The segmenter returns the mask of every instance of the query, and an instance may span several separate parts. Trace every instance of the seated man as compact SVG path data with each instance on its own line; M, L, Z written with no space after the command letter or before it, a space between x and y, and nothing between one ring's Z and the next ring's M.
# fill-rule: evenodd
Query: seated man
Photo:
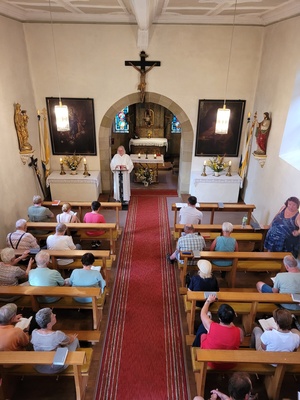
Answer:
M292 322L293 321L291 313L287 310L279 308L273 311L273 317L278 327L277 329L266 330L264 333L260 327L255 327L252 333L251 342L251 347L257 350L274 351L285 351L290 352L294 351L299 347L300 343L300 332L295 329L291 330Z
M48 264L50 260L50 256L46 251L42 250L36 255L35 259L37 266L37 268L29 272L29 284L32 286L65 286L65 281L59 272L56 270L48 268ZM38 297L39 302L51 303L59 300L59 297Z
M191 196L188 198L188 202L186 207L182 207L179 212L179 223L182 224L201 224L201 222L203 217L203 213L196 208L197 199L195 196Z
M63 223L59 223L56 227L56 232L54 235L50 235L48 236L46 241L47 247L47 249L52 250L73 250L77 249L80 250L82 245L78 244L75 245L71 236L65 235L67 228L67 226ZM57 261L59 265L67 265L75 261L72 259L58 259Z
M28 216L30 221L33 222L47 222L49 219L54 218L54 214L47 208L43 206L42 205L42 199L40 196L36 195L33 198L33 205L28 208Z
M184 227L184 231L185 235L180 237L178 240L176 249L174 253L170 255L171 254L167 254L167 259L172 265L174 262L176 258L182 265L184 261L180 259L180 251L191 251L195 250L200 251L204 249L206 245L205 242L204 238L200 235L196 234L192 225L185 225ZM193 264L193 261L190 261L189 264Z
M106 222L104 217L101 213L100 215L100 211L101 203L97 201L93 201L91 205L91 207L92 211L85 214L83 221L83 222L88 223L104 223ZM93 230L91 231L87 231L86 234L92 237L93 236L97 236L101 235L105 233L105 231L101 230ZM99 240L97 241L92 241L92 248L100 247L101 243Z
M40 246L38 244L36 239L32 234L27 232L27 223L25 219L19 219L16 223L16 231L8 234L6 240L8 247L10 247L14 249L25 250L40 250Z
M287 272L283 272L279 273L275 276L274 282L274 286L272 287L268 285L261 281L257 282L256 286L258 291L262 293L290 293L288 294L300 293L300 270L298 266L297 260L291 255L284 256L283 263ZM281 304L281 306L287 309L292 310L300 310L300 306L297 304Z
M17 306L13 303L8 303L0 308L0 351L16 351L25 350L25 349L29 342L29 335L20 328L15 326L22 316L21 314L17 314Z

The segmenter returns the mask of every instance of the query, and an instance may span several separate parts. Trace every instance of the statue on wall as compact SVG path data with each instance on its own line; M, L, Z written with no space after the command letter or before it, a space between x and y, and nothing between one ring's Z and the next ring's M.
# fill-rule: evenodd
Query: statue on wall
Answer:
M256 155L266 155L266 151L268 138L271 126L271 121L270 116L268 112L264 112L264 118L262 122L257 123L257 128L255 136L256 136L257 149L255 150L253 154Z
M14 112L14 117L15 127L17 132L19 144L20 153L28 153L32 152L32 147L29 142L29 135L27 126L29 117L26 113L26 110L21 110L21 107L19 103L14 104L15 111Z

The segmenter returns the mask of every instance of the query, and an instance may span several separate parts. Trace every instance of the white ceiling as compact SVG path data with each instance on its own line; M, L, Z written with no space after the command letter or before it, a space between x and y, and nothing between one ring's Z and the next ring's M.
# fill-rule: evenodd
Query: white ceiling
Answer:
M138 25L138 46L145 49L148 42L148 31L152 24L232 24L235 18L235 24L266 26L278 21L300 15L300 0L0 0L0 15L8 17L23 22L49 22L51 18L55 22L78 23L129 23Z

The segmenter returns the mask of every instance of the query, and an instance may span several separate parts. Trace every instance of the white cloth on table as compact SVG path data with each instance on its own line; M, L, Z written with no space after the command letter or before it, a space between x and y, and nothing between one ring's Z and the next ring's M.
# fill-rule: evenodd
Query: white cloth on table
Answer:
M133 169L133 164L131 159L128 154L121 155L115 154L111 161L110 166L112 172L114 176L114 198L116 201L120 201L119 184L119 171L115 169L121 165L126 167L127 170L122 170L123 178L123 201L130 201L130 193L131 195L130 186L130 173Z

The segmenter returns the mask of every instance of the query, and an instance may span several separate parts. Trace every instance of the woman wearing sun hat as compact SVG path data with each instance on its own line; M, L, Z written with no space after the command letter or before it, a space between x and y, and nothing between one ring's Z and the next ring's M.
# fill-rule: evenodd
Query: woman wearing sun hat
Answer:
M212 264L207 260L199 260L197 264L198 269L198 273L192 277L191 281L189 285L188 290L195 291L205 291L218 292L219 288L217 280L212 274ZM200 301L196 303L197 307L200 307L205 303Z

